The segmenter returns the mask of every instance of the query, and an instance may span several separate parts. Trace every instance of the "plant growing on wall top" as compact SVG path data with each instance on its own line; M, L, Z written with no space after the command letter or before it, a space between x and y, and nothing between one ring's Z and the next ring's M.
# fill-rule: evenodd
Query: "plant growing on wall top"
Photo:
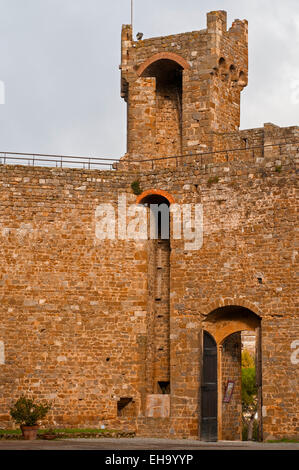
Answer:
M137 179L136 181L134 181L131 185L132 190L135 195L140 195L142 193L142 189L140 187L140 183Z
M207 183L208 187L211 187L213 184L217 184L219 181L219 177L217 176L213 176L215 177L211 177L209 178Z

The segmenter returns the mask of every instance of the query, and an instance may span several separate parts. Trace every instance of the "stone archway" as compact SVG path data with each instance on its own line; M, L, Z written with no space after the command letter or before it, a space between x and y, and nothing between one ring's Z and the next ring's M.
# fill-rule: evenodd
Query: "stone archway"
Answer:
M207 315L202 324L203 330L209 333L215 340L217 347L217 372L218 394L218 440L242 440L242 413L241 390L241 331L255 331L256 335L256 375L258 390L258 407L259 433L262 437L262 395L261 364L261 317L247 307L235 305L225 305L217 308Z
M149 58L138 67L137 74L138 76L142 76L146 69L154 63L161 60L166 60L174 62L181 67L186 70L190 69L190 64L181 56L177 54L169 52L162 52L154 55Z

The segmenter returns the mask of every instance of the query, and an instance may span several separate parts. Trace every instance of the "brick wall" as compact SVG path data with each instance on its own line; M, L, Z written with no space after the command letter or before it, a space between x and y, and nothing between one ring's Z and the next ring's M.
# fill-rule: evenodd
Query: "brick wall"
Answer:
M111 426L136 427L144 414L146 395L149 391L149 373L154 383L147 348L155 348L155 327L164 345L168 326L152 326L148 276L151 259L148 241L100 240L95 238L96 208L101 202L112 202L116 206L119 194L127 193L127 205L136 200L129 185L138 178L143 190L157 188L167 190L178 203L202 202L204 214L204 244L199 251L185 251L184 240L171 240L170 265L170 327L169 335L171 398L170 407L172 436L198 432L200 391L200 334L202 322L211 311L222 305L245 305L262 318L263 392L264 436L298 436L298 365L291 363L291 343L299 338L295 293L296 281L294 275L297 259L295 240L296 217L295 190L296 176L294 170L297 147L292 145L281 148L281 155L267 153L264 159L242 161L242 154L232 162L182 167L142 173L94 171L6 166L0 166L1 304L0 338L5 348L5 364L1 366L1 426L10 427L8 407L23 392L40 399L47 398L54 402L49 422L58 425L97 425L103 422ZM117 402L123 397L134 398L136 418L117 417ZM218 175L218 182L209 184L210 177ZM281 162L281 169L276 171L277 157Z

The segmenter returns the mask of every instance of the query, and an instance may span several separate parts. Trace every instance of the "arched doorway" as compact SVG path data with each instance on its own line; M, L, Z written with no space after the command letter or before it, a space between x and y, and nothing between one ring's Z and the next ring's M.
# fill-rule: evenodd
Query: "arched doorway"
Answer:
M249 309L241 306L232 305L219 308L213 311L207 316L203 322L203 359L205 355L204 347L206 334L209 334L215 341L217 352L217 434L218 440L242 440L242 373L241 366L242 336L241 332L247 331L251 331L255 338L255 363L257 394L257 410L259 433L260 440L262 436L262 382L261 378L262 374L261 369L261 318ZM206 441L206 432L204 431L203 412L202 408L201 423L201 438ZM204 385L204 378L207 373L205 370L205 364L203 361L202 378L202 385ZM201 395L202 405L207 399L204 390L202 388Z

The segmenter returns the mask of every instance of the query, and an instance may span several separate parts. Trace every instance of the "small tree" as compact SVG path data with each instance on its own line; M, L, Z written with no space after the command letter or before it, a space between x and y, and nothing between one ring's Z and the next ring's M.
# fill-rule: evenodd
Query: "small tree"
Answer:
M33 399L29 399L22 395L10 409L10 414L13 420L18 424L28 426L33 426L37 425L37 422L45 417L51 407L50 403L40 404L36 404Z
M242 351L242 368L254 368L255 366L255 362L254 358L251 353L248 350L244 349L246 350Z
M256 371L254 362L254 358L251 356L249 352L245 350L242 353L242 404L243 420L248 430L248 440L252 440L255 417L257 410L257 396L256 375Z

